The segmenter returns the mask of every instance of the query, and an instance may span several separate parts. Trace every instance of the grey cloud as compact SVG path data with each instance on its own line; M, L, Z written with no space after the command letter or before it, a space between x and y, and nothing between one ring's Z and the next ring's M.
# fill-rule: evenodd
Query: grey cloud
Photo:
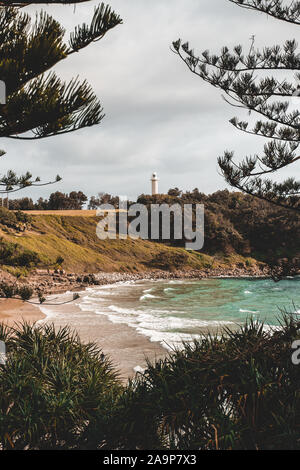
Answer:
M87 78L104 105L106 117L100 126L82 130L76 134L33 142L19 142L4 140L1 146L9 153L2 161L2 172L12 167L21 172L29 169L46 180L57 173L63 176L63 181L54 187L38 190L28 189L22 194L34 197L46 196L55 189L66 191L81 189L90 195L102 190L134 197L140 193L150 191L150 174L154 169L159 173L161 191L175 185L185 189L192 189L197 186L201 191L210 192L226 186L222 178L218 173L217 158L226 149L235 149L238 157L261 150L264 141L236 132L227 121L240 112L223 103L220 93L191 74L184 65L170 50L171 42L180 37L190 42L199 53L208 48L217 51L225 44L229 46L241 43L248 47L250 35L256 34L257 45L273 44L275 39L279 43L296 35L296 29L288 25L237 7L226 0L122 0L113 0L109 3L124 18L124 25L117 27L102 40L57 66L56 71L62 77L69 79L78 74L82 79ZM70 30L77 22L88 21L96 1L76 7L75 12L72 6L46 8Z

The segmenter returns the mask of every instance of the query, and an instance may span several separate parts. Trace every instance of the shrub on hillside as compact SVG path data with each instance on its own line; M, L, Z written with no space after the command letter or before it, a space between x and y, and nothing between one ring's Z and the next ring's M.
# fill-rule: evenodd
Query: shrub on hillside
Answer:
M180 269L184 267L187 263L188 259L188 254L183 251L181 252L163 252L153 257L149 263L149 267L169 271L176 269Z
M17 244L12 243L4 241L2 237L0 240L0 256L1 264L9 264L10 260L12 259L17 248Z
M19 231L20 230L25 230L23 229L27 227L27 225L31 223L32 219L29 215L19 210L15 212L14 212L3 207L0 207L0 224L6 226L4 227L12 228Z
M32 217L24 212L23 212L20 210L19 210L15 212L15 214L17 221L26 224L28 224L32 222Z
M23 267L29 267L38 265L40 261L38 254L30 250L25 250L18 252L14 255L12 262L15 265Z
M0 298L19 298L23 300L23 301L27 301L33 296L34 290L30 287L26 285L19 285L5 282L1 281L3 282L0 282Z
M219 252L231 253L235 252L241 255L254 258L267 263L272 262L274 259L299 256L299 243L300 229L299 218L295 218L292 211L287 211L259 199L237 192L229 192L228 190L218 191L210 195L202 194L197 188L192 191L183 192L174 187L167 195L161 194L152 196L144 195L139 196L137 202L146 205L150 213L150 204L182 205L187 204L205 204L205 245L202 251L207 254L214 255ZM171 243L175 246L184 246L185 240L175 240L171 229ZM150 239L152 221L149 214L149 235ZM193 230L195 230L195 205L194 207ZM275 245L278 252L274 253ZM165 242L161 236L160 241ZM272 244L269 243L272 238Z
M5 241L2 237L0 240L0 263L3 265L23 267L29 268L33 266L37 266L41 261L39 255L33 251L22 248L21 246L15 243Z
M0 207L0 224L4 225L8 227L15 228L17 225L18 221L16 216L14 212L10 211L7 209L3 207Z

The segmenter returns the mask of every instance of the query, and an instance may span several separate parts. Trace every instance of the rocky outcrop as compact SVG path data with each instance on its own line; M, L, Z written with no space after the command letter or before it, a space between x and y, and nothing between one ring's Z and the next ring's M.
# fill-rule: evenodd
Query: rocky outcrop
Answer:
M0 273L0 280L10 283L13 282L22 285L26 284L36 292L41 292L45 295L70 291L82 290L89 286L97 286L111 284L123 281L136 281L145 279L149 280L170 279L191 279L214 278L231 278L254 277L268 277L269 273L267 268L261 269L256 268L246 269L242 267L235 267L229 269L221 268L200 270L179 270L171 272L160 270L149 271L136 273L109 273L101 272L97 274L89 274L67 273L62 270L56 270L38 269L33 272L26 279L17 281L13 276L3 272Z

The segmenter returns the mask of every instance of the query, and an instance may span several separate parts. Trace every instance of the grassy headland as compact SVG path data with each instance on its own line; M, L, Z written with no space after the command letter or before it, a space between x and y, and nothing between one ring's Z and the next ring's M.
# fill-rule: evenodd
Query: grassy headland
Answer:
M240 193L226 191L219 191L210 195L201 194L196 188L193 192L169 191L168 195L163 194L155 196L141 195L137 201L148 208L152 204L179 205L183 210L185 204L203 204L205 208L205 241L204 248L200 253L184 250L186 240L177 240L172 238L173 231L171 222L171 240L167 243L162 239L158 242L139 240L110 240L102 241L97 238L96 227L99 220L96 216L96 211L68 210L9 211L0 207L0 264L6 270L20 274L32 268L63 269L67 272L86 273L108 272L131 273L140 273L158 270L166 273L177 271L198 271L208 275L221 275L262 274L263 268L299 258L299 221L297 217L279 208ZM194 228L195 218L193 213L192 223ZM150 233L152 221L150 217L149 228ZM112 197L112 202L119 198Z
M235 253L228 255L217 253L214 256L197 252L187 252L184 248L168 246L164 244L143 240L98 240L95 227L100 219L94 216L88 217L84 214L80 216L47 215L31 215L24 231L20 231L17 227L0 221L1 251L2 249L1 264L3 268L13 273L16 269L37 267L44 268L52 268L59 264L68 272L84 273L109 272L143 272L158 269L171 271L176 270L225 270L237 268L248 270L253 273L264 265L250 257L245 257ZM15 257L18 252L20 257Z

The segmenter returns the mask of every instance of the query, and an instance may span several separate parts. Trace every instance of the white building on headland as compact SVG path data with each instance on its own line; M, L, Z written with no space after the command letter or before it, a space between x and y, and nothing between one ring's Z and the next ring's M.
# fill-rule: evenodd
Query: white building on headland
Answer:
M158 180L159 182L157 175L157 174L155 171L152 175L151 181L152 187L152 195L157 195L158 193Z

